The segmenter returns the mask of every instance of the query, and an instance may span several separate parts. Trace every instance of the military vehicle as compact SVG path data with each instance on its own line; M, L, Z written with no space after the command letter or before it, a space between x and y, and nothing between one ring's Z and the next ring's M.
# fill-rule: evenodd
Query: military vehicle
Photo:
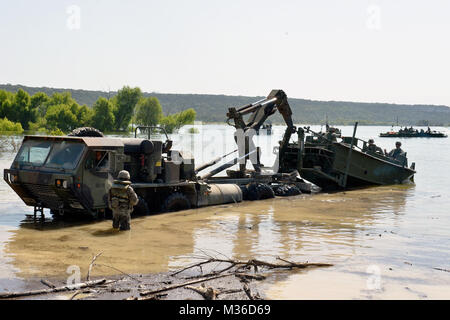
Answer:
M341 131L337 128L326 125L326 131L322 133L315 133L308 127L298 128L293 125L292 112L285 93L281 90L272 90L268 97L254 103L238 108L229 108L227 123L236 128L235 140L239 141L239 135L244 142L240 144L239 152L240 158L246 160L239 162L239 170L226 170L227 177L213 177L218 173L237 163L232 161L221 166L212 172L204 176L205 181L217 183L235 183L240 185L253 181L260 181L270 186L275 192L278 180L282 188L294 188L286 192L290 195L292 190L296 188L303 192L311 192L311 186L307 181L312 182L323 190L335 190L375 185L399 184L412 179L415 173L415 163L409 169L406 154L394 159L379 153L367 150L367 142L355 137L357 125L356 123L353 137L342 137ZM264 167L260 162L260 149L253 143L252 134L261 127L268 118L279 110L286 124L286 129L277 149L277 161L273 167ZM252 163L253 171L247 168L247 159ZM290 141L294 133L297 137L295 142ZM253 158L249 157L250 153L255 154Z
M325 190L335 190L362 187L372 185L379 185L400 184L412 180L415 173L415 163L408 167L407 154L401 155L395 159L378 152L370 151L367 147L367 142L356 137L357 122L352 137L342 137L338 129L327 126L327 131L323 133L316 133L308 127L303 128L311 135L305 136L305 141L299 140L288 145L285 157L288 167L297 167L301 177L311 182ZM298 152L302 153L301 161L298 160Z
M34 207L34 214L44 215L44 208L50 209L53 215L83 214L87 213L95 217L101 217L110 212L107 206L107 195L114 179L120 170L128 170L131 176L132 186L139 197L139 203L135 208L135 213L145 215L155 211L172 211L204 206L242 201L243 196L241 188L234 184L208 184L197 179L194 160L189 154L172 150L172 142L162 128L140 127L135 130L135 138L107 138L94 129L86 129L76 130L72 136L25 136L21 147L10 168L4 170L4 179L28 206ZM166 137L165 141L136 138L137 129L149 131L162 130Z
M249 200L270 198L276 196L289 196L304 193L311 193L311 185L300 178L296 167L288 167L284 165L283 157L292 134L297 132L301 136L304 130L298 129L293 125L292 114L285 91L276 89L271 91L267 97L258 101L238 108L232 107L228 109L227 118L227 123L236 129L234 138L238 146L239 156L201 177L205 182L221 184L233 183L241 186L244 192L244 198ZM278 160L270 167L265 167L261 162L261 149L254 144L253 138L268 118L277 112L281 114L286 124L286 128L283 137L275 151ZM236 164L240 164L238 170L226 170L226 177L216 177L217 174ZM249 161L253 169L246 167Z
M397 137L406 138L445 138L448 136L447 135L443 133L438 131L432 130L428 127L427 131L422 129L421 130L415 129L412 127L409 128L401 129L397 131L392 130L384 133L380 133L379 137L384 137L399 138Z

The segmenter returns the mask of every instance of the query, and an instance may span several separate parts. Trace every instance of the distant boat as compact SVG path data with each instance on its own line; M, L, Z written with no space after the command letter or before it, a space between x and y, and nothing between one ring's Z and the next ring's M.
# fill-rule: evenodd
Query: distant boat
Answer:
M431 130L429 127L426 131L422 129L420 130L415 129L411 127L412 128L399 129L401 130L397 131L392 130L388 132L382 133L380 133L379 137L384 137L399 138L397 137L406 138L445 138L448 136L442 132Z

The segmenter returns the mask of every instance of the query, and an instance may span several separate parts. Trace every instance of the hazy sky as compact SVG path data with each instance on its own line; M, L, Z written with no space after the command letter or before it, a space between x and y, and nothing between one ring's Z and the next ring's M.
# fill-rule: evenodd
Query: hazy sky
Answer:
M0 83L102 90L116 90L126 84L141 87L143 91L170 93L201 93L243 95L267 95L272 88L283 88L290 97L324 100L342 100L376 102L450 104L450 0L423 1L401 0L260 1L167 1L109 0L63 1L59 0L21 1L0 0Z

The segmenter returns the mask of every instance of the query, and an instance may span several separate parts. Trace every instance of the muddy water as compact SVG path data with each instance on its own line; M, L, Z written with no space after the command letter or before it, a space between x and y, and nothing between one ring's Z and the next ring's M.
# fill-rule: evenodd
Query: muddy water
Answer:
M93 222L56 222L49 219L38 224L24 216L32 213L4 183L0 183L0 290L10 289L18 285L18 280L39 277L64 276L69 265L77 265L84 275L93 255L103 251L93 274L137 273L167 271L195 261L197 256L222 255L239 259L258 258L275 261L277 256L296 261L329 262L335 264L331 268L290 273L282 272L275 275L266 283L267 297L276 299L418 298L450 298L450 273L436 269L450 270L450 221L448 213L450 206L448 195L450 188L450 153L446 139L403 140L411 162L415 160L418 172L416 184L384 187L376 187L343 193L308 195L198 209L133 219L131 232L117 233L111 230L111 221ZM220 135L221 127L212 126L204 129L207 133L194 139L229 139ZM361 138L368 138L387 128L363 127L359 129ZM283 128L276 128L276 136L259 138L268 146L281 135ZM1 168L9 166L12 156L3 153L0 159ZM395 141L376 139L381 147L390 149ZM203 157L207 160L219 155L212 151ZM186 145L182 135L174 144ZM223 149L233 148L233 144L224 143ZM344 134L351 132L351 127L345 127ZM193 147L192 152L197 155L199 151Z

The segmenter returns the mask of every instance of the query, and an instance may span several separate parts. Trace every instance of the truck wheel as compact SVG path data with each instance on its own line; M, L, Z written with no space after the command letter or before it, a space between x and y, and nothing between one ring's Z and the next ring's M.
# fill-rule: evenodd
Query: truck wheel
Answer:
M103 133L97 129L90 127L83 127L75 129L70 133L69 132L68 136L83 137L104 137Z
M301 194L301 192L297 186L293 185L278 185L273 187L273 190L276 196L283 196L283 197L299 195Z
M259 200L274 198L275 196L274 192L270 186L266 184L260 183L250 183L250 184L246 186L243 196L244 196L244 200L248 200L252 201Z
M162 206L162 211L165 212L169 212L182 210L186 210L191 208L191 205L189 199L183 194L179 192L175 192L177 193L170 194L165 200Z
M142 216L146 216L150 215L150 211L147 203L146 200L139 196L138 197L139 201L137 205L135 206L133 211L133 215Z
M55 220L61 220L63 216L62 216L58 210L54 210L50 209L50 213L54 221Z

